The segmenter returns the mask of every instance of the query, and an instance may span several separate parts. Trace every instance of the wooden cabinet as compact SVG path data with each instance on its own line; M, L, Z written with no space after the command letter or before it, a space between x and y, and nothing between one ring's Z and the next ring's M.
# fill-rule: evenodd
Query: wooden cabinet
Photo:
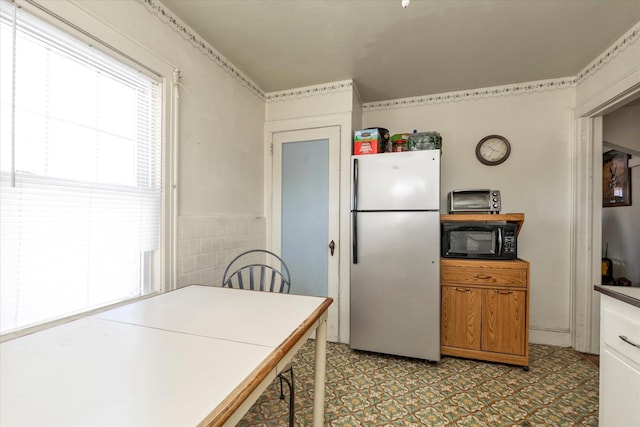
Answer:
M449 286L443 285L441 289L441 347L448 347L463 348L476 350L480 350L481 328L481 290L466 287L456 286Z
M529 289L529 263L523 260L497 261L452 259L441 259L441 354L483 360L513 364L528 367Z

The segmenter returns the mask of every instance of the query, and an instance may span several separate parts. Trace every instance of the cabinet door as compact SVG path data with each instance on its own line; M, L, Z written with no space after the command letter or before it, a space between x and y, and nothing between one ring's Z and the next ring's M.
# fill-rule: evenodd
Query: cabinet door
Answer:
M640 420L640 385L640 370L618 357L609 347L605 345L600 358L600 426L640 426Z
M526 292L518 290L498 289L488 289L482 291L482 350L487 351L520 355L524 355L526 314Z
M480 346L481 318L481 290L470 288L451 286L442 286L441 293L441 345L446 346L456 347L479 350Z

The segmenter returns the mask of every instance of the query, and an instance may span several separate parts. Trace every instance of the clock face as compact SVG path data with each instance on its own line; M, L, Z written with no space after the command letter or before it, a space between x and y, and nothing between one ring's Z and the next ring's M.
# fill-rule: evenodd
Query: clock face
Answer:
M476 156L480 162L486 165L496 165L500 164L506 160L510 153L510 145L506 138L498 135L491 135L484 138L477 144L476 151Z

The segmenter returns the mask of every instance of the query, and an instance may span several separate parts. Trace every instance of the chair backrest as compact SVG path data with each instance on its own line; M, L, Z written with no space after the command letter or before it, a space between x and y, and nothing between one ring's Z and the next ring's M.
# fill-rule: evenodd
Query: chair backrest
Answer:
M260 249L254 249L242 253L233 259L227 266L223 275L222 283L222 287L226 287L283 293L289 293L291 284L289 269L281 258L272 252ZM270 259L264 260L273 262L275 260L282 268L278 268L266 263L256 262L256 258L263 257L263 255Z

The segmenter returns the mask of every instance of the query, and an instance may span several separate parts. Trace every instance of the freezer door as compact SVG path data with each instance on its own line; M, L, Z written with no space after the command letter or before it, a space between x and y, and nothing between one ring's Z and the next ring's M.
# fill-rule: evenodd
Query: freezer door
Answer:
M440 357L440 294L439 253L440 231L439 214L435 212L365 212L358 215L358 241L359 259L357 264L351 263L350 320L350 346L357 349L437 361Z
M352 210L439 210L440 202L440 150L415 151L354 156L352 160Z

